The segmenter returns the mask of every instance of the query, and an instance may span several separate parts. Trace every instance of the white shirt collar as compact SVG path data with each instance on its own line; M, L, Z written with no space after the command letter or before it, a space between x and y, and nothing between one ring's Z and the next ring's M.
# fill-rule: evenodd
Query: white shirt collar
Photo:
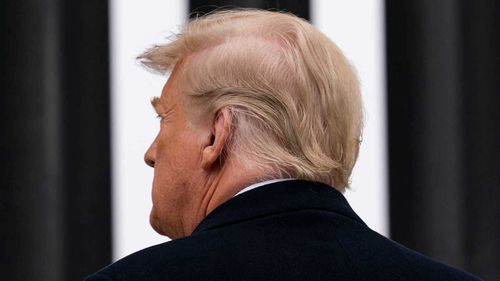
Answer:
M259 187L269 184L275 183L278 182L291 180L295 180L295 178L288 178L284 179L276 179L268 180L252 184L253 185L248 186L241 190L233 196L233 198L243 193L256 188Z

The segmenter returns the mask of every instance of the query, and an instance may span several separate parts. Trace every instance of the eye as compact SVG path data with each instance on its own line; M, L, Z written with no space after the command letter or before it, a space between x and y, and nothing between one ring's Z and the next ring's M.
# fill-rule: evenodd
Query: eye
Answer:
M165 120L169 120L170 118L171 113L172 115L172 111L167 111L165 112L159 111L156 112L157 114L156 118L160 120L160 122L163 122Z
M164 119L164 118L163 114L157 114L156 118L158 119L160 123L162 123Z

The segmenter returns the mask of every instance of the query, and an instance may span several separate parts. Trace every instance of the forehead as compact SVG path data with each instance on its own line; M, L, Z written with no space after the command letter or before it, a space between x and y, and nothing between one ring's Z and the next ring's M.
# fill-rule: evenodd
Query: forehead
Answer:
M168 79L164 85L162 89L161 98L166 101L177 97L179 90L178 83L179 79L178 79L182 62L178 62L174 67Z
M168 79L163 86L162 89L160 97L161 102L164 103L165 103L171 100L175 94L174 87L171 79Z

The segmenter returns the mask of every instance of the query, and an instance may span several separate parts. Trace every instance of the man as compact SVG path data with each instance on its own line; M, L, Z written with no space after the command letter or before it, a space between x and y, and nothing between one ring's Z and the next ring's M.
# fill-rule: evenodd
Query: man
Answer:
M88 280L478 280L474 276L431 260L375 233L354 213L341 193L347 188L350 174L357 158L362 128L362 106L356 77L347 60L331 41L307 22L289 14L254 10L219 12L191 21L177 38L168 44L156 46L139 57L147 67L162 73L173 70L160 96L151 101L160 118L160 131L145 155L145 162L154 169L152 197L151 225L158 233L171 237L172 241L137 252L92 275Z

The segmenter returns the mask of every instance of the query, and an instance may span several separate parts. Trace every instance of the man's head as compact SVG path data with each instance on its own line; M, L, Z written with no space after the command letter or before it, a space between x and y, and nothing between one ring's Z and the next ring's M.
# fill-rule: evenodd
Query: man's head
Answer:
M162 118L161 131L146 154L146 162L156 168L153 186L153 201L152 224L157 231L174 237L187 236L207 213L246 185L259 180L284 177L318 181L329 184L342 191L346 188L358 153L362 127L362 109L356 76L348 62L334 43L307 22L292 15L267 11L247 10L221 12L191 21L173 41L167 44L155 46L140 56L142 63L151 69L163 73L174 70L159 100L153 101ZM183 231L172 231L180 227Z

